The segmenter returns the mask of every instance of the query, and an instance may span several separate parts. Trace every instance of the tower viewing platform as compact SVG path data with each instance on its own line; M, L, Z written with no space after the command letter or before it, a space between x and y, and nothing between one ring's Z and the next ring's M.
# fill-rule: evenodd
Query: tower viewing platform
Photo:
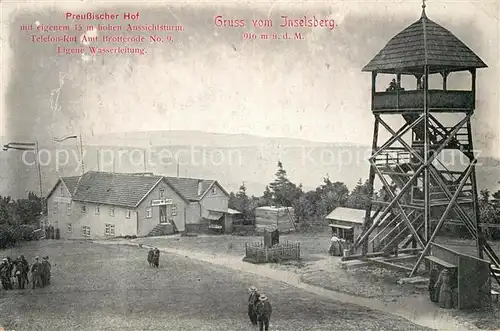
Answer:
M449 31L431 20L426 15L423 10L420 19L406 28L390 40L380 52L363 68L363 72L372 72L372 112L377 113L422 113L427 106L429 112L472 112L475 107L475 91L476 69L487 67L485 63L470 49ZM471 90L447 90L447 82L450 72L470 72L471 82ZM385 91L376 91L375 87L378 74L387 74L397 76ZM427 74L429 81L438 75L442 84L441 88L430 89L424 78ZM401 77L409 76L416 81L416 88L407 88L401 85ZM422 70L427 67L427 73Z

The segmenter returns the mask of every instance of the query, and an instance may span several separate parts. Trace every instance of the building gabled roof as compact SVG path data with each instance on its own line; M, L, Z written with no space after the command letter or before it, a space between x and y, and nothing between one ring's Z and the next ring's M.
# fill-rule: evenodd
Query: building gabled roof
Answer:
M80 176L72 176L70 177L61 177L61 179L64 184L70 193L70 195L74 195L72 194L74 193L78 183L78 181L80 178Z
M172 177L165 177L167 182L168 183L179 192L179 194L189 201L200 201L213 185L218 185L227 196L228 194L215 180L199 179L194 178ZM201 192L198 192L198 186L201 181Z
M77 184L80 177L81 176L73 176L69 177L59 177L58 181L56 183L48 194L47 197L51 195L54 191L58 185L58 184L62 182L69 192L70 196L72 196L76 187Z
M103 204L133 208L137 206L152 189L162 180L163 176L149 176L120 173L100 172L90 171L81 176L73 195L72 198L75 201L85 202L99 204Z
M391 39L379 53L364 67L362 71L388 73L423 73L423 69L424 65L428 65L430 74L443 71L455 71L476 68L483 68L487 66L475 53L447 29L427 18L424 8L420 19L406 28Z
M213 185L218 185L221 190L228 196L227 192L214 180L206 180L189 178L166 177L157 175L141 173L116 173L108 172L90 171L81 176L65 177L61 177L50 192L47 197L51 195L59 183L63 182L68 189L73 200L75 201L99 204L103 204L133 208L137 207L158 184L163 181L185 201L199 201L211 189ZM201 194L198 194L198 183L201 182L202 186Z

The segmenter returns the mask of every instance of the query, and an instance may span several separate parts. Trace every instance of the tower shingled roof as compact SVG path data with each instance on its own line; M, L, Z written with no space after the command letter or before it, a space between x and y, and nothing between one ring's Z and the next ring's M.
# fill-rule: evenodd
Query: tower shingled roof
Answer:
M484 68L488 66L468 47L448 30L428 18L425 12L425 2L420 19L409 26L392 38L378 54L364 67L362 71L373 72L373 71L385 73L421 73L423 66L427 64L429 67L429 73L445 71L456 71L475 68Z

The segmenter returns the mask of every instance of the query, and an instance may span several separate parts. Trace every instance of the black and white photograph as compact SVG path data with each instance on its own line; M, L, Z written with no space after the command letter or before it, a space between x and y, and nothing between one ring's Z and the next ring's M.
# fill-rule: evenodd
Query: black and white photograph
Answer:
M2 0L1 8L0 227L0 331L70 330L235 331L409 331L444 330L473 331L500 330L500 24L500 1L385 0L337 1L221 1L35 0Z

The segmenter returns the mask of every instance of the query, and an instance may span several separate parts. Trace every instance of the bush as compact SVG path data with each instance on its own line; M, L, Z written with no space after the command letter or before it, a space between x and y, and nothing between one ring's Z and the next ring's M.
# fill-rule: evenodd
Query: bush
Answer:
M4 249L12 247L17 244L20 240L22 235L20 230L8 225L4 225L0 226L0 249Z
M27 226L20 226L18 229L20 236L20 240L25 241L31 241L35 239L34 237L33 230L31 227Z

